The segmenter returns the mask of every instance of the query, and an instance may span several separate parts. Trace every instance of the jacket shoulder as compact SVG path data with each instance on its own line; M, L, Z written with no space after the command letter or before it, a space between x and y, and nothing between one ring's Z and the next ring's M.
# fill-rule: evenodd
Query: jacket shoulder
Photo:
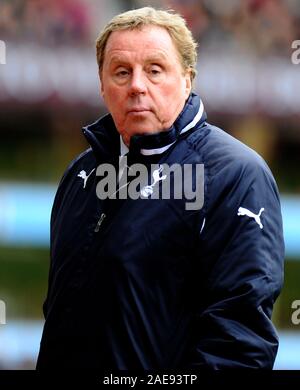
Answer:
M205 127L194 133L189 139L190 145L197 154L197 158L204 166L204 202L203 211L205 215L211 209L213 210L217 204L233 204L237 207L248 194L252 193L253 197L259 199L265 198L268 193L268 203L271 198L279 205L279 194L276 182L270 169L262 157L255 151L221 129L207 124Z
M61 186L61 185L73 171L80 168L83 164L83 163L87 165L91 164L95 164L95 160L94 155L91 148L88 148L72 160L67 167L60 181L59 186Z
M249 172L251 171L262 170L273 176L268 166L262 157L255 151L223 130L206 122L202 129L200 129L192 134L188 141L196 153L200 155L206 169L210 171L212 175L222 171L224 173L228 171L230 172L230 176L234 174L234 172L240 172L245 170Z
M81 168L95 167L95 160L94 155L91 148L88 148L71 161L64 173L59 183L55 196L52 209L51 220L53 219L56 210L61 201L61 200L70 189L71 188L74 176L74 174L76 178Z

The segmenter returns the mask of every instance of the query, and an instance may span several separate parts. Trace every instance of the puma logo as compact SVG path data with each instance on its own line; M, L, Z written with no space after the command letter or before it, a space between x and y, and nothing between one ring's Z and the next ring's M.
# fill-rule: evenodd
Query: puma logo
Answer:
M88 174L90 175L87 175L85 170L81 170L79 174L77 176L83 179L83 188L85 188L87 183L87 181L90 176L95 169L95 168Z
M262 225L260 217L262 212L264 211L264 208L261 208L258 214L255 214L251 211L243 207L239 207L237 215L239 216L243 216L246 215L251 218L255 218L254 219L259 226L261 230L262 228L263 230L263 225Z
M141 189L141 195L144 197L148 197L153 194L153 189L156 183L167 178L167 175L160 176L161 171L162 173L163 167L164 166L160 166L157 170L154 171L152 175L153 179L154 180L152 184L146 186Z

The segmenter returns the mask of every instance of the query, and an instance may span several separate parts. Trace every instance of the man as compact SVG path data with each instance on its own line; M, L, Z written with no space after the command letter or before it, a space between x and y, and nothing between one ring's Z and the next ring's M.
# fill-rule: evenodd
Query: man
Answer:
M221 130L207 123L201 99L191 91L196 65L196 45L182 18L174 14L147 7L117 15L105 28L97 40L97 55L102 96L110 113L83 130L91 147L72 162L62 179L55 198L51 220L51 260L48 295L44 305L45 322L37 369L60 368L125 369L190 368L272 368L278 347L278 338L271 321L272 308L282 286L284 250L280 206L276 184L265 162L253 151ZM199 184L202 179L204 197L199 209L188 209L186 199L153 197L154 188L160 188L167 179L162 168L176 164L180 168L187 164L204 166L204 176L190 174L193 189L201 191ZM115 195L133 183L126 182L104 199L100 173L104 164L117 167L119 180L127 169L133 169L136 162L148 168L154 163L158 168L149 175L148 187L136 186L142 196L136 198ZM176 185L175 172L171 172L170 182ZM127 159L125 165L117 163L122 155Z

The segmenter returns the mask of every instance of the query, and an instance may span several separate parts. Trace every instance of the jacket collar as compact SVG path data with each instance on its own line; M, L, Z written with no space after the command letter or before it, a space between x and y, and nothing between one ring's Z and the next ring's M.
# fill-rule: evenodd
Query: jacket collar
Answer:
M97 159L104 160L115 155L124 155L129 151L136 154L141 154L145 156L157 155L161 154L167 150L179 139L203 123L207 119L203 104L199 96L194 93L191 93L183 109L170 129L153 134L137 135L131 137L130 144L130 149L125 145L115 126L110 114L105 115L94 123L83 128L83 132L93 151Z
M192 129L198 124L206 120L206 115L204 111L204 107L202 102L198 95L191 93L183 109L170 129L155 134L137 135L131 137L130 144L130 150L139 151L140 154L148 156L162 153L175 143L178 138Z

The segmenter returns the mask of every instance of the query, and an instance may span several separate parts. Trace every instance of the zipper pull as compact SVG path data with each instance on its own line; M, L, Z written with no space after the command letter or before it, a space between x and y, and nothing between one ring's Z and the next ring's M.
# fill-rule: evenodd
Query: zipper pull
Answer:
M98 221L94 230L94 232L97 232L95 233L99 232L99 231L104 219L105 219L106 215L105 213L102 213Z

